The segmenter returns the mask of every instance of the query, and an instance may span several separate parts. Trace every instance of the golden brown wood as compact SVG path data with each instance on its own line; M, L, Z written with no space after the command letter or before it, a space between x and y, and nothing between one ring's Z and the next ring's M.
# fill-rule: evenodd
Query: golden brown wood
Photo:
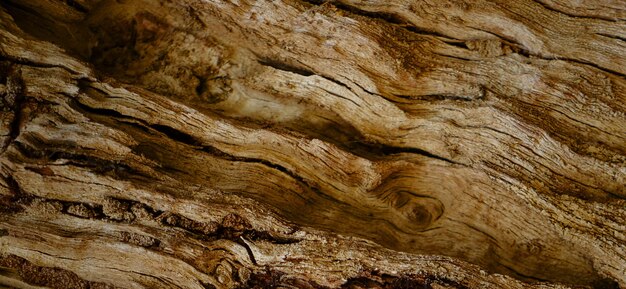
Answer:
M0 3L0 92L2 107L0 131L0 285L22 288L276 288L561 288L565 287L626 288L626 5L625 1L523 0L518 1L342 0L334 1L156 0L10 0Z

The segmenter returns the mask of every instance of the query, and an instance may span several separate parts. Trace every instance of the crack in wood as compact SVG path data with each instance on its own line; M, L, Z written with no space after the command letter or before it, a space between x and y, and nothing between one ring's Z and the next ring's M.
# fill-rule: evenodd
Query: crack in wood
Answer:
M9 126L9 134L7 138L0 149L0 155L7 149L20 134L20 129L23 119L23 111L26 98L24 94L24 84L19 75L16 66L13 64L6 68L7 70L2 78L4 78L7 87L4 95L0 95L4 104L8 106L13 111L13 116Z
M15 255L10 254L4 256L0 255L0 266L8 268L15 269L20 278L29 284L40 286L45 286L53 288L63 288L74 289L93 288L112 289L117 288L112 285L107 283L90 281L82 278L72 271L54 267L38 266L26 259Z

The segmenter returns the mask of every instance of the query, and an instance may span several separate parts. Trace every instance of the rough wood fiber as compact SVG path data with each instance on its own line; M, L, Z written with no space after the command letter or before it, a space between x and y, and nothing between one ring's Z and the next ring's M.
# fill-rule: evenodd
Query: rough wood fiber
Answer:
M0 3L0 120L0 285L22 288L275 288L562 288L567 287L626 288L626 3L622 1L525 0L509 1L343 0L339 1L101 0L11 0Z

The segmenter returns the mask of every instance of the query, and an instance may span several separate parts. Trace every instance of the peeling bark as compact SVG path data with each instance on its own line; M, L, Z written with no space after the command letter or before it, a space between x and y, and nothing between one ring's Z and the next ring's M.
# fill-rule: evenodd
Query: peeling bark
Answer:
M0 285L21 288L292 288L626 288L626 4L619 1L526 0L520 1L371 1L349 0L214 1L8 0L0 8Z

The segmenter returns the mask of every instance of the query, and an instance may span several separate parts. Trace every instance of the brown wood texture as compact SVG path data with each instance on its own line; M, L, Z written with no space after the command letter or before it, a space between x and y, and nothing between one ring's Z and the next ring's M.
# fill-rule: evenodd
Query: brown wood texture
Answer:
M0 285L15 288L609 288L626 288L626 1L612 0L306 0L7 0L0 3Z

